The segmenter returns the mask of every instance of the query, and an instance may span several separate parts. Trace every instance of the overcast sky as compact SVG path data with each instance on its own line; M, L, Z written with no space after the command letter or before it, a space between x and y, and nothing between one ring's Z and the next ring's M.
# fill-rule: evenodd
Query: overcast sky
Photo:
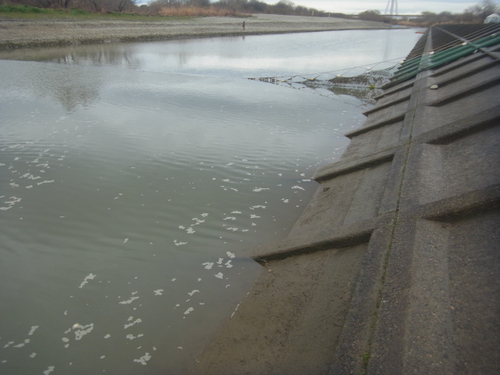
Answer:
M300 5L326 11L338 12L348 14L355 14L367 10L379 10L384 14L388 4L388 0L311 0L291 0L296 5ZM429 11L437 13L448 11L454 13L461 13L467 8L481 2L481 0L396 0L399 14L419 14L423 11ZM272 4L278 2L271 0L263 0L267 3Z

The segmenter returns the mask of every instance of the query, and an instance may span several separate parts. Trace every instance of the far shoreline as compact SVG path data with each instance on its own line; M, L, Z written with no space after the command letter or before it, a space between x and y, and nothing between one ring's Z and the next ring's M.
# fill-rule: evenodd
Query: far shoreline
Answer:
M167 40L192 39L218 37L313 32L347 30L378 29L390 29L391 25L379 22L341 19L331 17L289 16L262 14L257 14L247 18L235 17L199 17L186 20L170 20L166 18L165 22L158 22L103 20L87 20L7 19L0 19L0 25L2 29L0 36L0 50L7 50L31 48L67 46L85 44L99 44L115 42L141 42ZM245 30L242 29L243 21L245 21Z

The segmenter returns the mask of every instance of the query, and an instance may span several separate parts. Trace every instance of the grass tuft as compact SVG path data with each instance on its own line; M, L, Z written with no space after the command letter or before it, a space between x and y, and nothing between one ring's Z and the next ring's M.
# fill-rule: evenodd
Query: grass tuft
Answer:
M70 13L73 15L90 15L90 12L80 9L76 8L72 8L74 9L71 9Z
M0 13L33 13L37 14L44 13L50 13L50 10L48 9L39 8L30 6L20 5L15 6L11 5L0 5Z
M365 369L368 365L368 364L371 354L370 352L365 352L362 356L364 367L365 365Z

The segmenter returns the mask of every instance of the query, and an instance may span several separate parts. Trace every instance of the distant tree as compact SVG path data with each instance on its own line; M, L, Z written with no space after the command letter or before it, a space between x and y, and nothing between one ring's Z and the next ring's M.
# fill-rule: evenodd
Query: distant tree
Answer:
M67 9L71 1L72 0L59 0L58 3L59 6L65 9Z
M101 5L101 9L105 9L112 12L123 12L132 9L135 5L135 0L95 0L98 1L103 5Z
M463 23L470 23L481 22L481 20L472 13L468 11L465 11L464 13L456 15L455 18L456 21Z
M257 0L250 0L248 4L249 4L249 9L254 12L259 13L263 13L267 10L268 4Z
M210 6L210 0L187 0L186 4L198 7L206 7Z
M294 12L295 4L292 2L288 0L280 0L279 2L272 7L274 11L274 13L286 15L294 14Z
M295 12L293 12L297 15L310 15L311 13L311 12L307 7L301 6L300 5L295 7Z
M438 17L436 13L431 12L427 11L424 11L420 14L422 15L421 20L421 21L424 25L429 26L436 24L438 21Z
M479 17L482 21L488 16L493 13L497 13L500 12L500 8L495 1L491 0L482 0L481 2L473 6L466 9L465 12L467 12L471 13L475 16Z
M92 10L94 12L98 13L102 11L103 7L104 4L103 4L102 0L86 0L86 1Z
M36 6L44 8L49 8L53 7L57 4L57 0L36 0ZM25 5L31 5L27 2L24 2L20 1L19 3Z
M455 17L454 16L452 13L445 11L446 12L442 12L437 15L437 19L438 23L444 23L453 21Z
M218 7L226 8L233 11L239 11L246 8L247 6L248 1L246 0L220 0L218 5L220 6Z
M383 16L379 10L367 10L358 14L358 18L362 20L368 20L373 21L384 22L388 21L388 17Z
M135 5L135 0L115 0L114 2L116 5L116 11L121 12L122 12L130 8Z

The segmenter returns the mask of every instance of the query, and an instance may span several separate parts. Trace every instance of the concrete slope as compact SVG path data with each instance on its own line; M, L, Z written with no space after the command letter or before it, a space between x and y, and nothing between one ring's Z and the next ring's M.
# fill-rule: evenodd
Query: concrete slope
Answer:
M366 113L367 119L363 127L347 135L352 140L341 160L318 170L315 177L320 184L315 196L285 240L258 248L254 257L265 267L261 277L191 370L192 374L489 374L500 373L500 208L500 67L498 57L500 45L496 44L436 68L418 70L415 77L394 85L379 98L376 106ZM419 44L421 57L429 55L438 47L440 30L432 29Z

